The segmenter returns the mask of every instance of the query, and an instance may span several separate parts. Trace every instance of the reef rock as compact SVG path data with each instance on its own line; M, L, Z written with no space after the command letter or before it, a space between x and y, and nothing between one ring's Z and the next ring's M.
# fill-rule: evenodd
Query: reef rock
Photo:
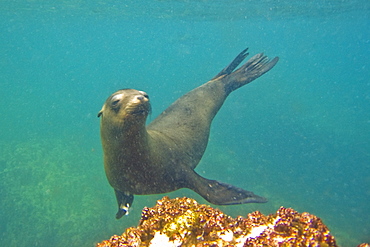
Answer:
M245 218L240 216L233 218L224 214L219 210L203 204L198 204L195 200L187 198L181 198L171 199L165 197L152 208L145 207L142 212L141 220L137 228L130 227L120 236L114 235L110 239L97 244L98 247L133 246L165 247L182 246L238 246L242 247L257 246L336 246L336 242L329 230L318 217L308 213L299 213L292 209L282 207L274 214L266 216L257 211L249 214Z

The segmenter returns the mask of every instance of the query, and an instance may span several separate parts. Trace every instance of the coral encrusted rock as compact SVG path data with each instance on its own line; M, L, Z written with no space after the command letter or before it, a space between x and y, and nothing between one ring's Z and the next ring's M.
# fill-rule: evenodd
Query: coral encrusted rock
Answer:
M110 239L97 244L98 247L133 246L167 247L178 246L238 246L242 247L255 246L323 246L327 247L332 246L337 246L334 238L328 229L318 217L308 213L299 213L292 209L282 207L274 214L266 216L257 211L249 214L245 218L240 216L233 218L224 214L219 210L203 204L198 204L195 200L187 198L181 198L171 199L165 197L152 208L145 207L142 212L141 220L138 227L134 228L129 228L120 236L114 235Z

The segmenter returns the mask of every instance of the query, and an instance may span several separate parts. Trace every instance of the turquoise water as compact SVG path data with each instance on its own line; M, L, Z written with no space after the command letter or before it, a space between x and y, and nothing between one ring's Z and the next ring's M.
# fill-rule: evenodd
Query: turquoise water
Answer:
M106 180L103 168L97 114L106 98L117 89L132 88L146 91L150 95L154 118L178 97L213 77L243 49L250 46L250 53L265 52L269 57L277 56L281 59L275 68L261 78L231 94L214 121L208 149L197 170L200 174L245 188L268 198L269 203L218 207L226 213L235 216L259 210L266 214L275 212L280 206L291 207L300 212L309 212L319 216L330 229L341 246L355 246L362 242L370 242L370 77L369 66L370 44L370 2L365 0L349 1L149 1L60 1L56 4L43 1L15 1L5 0L0 3L0 125L2 130L0 134L0 246L90 246L115 234L121 234L126 227L137 225L143 206L151 206L164 195L136 196L133 209L129 216L115 221L116 205L114 194ZM190 196L202 203L208 203L190 190L183 189L169 194L170 197Z

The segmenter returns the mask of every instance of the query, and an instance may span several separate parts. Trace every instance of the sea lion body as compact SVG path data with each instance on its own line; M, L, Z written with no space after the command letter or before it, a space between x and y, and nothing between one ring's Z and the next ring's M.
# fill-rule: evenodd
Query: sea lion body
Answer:
M238 69L233 71L247 56L246 49L235 58L233 62L210 81L182 96L147 126L145 125L150 109L149 97L145 92L132 89L119 90L110 96L106 101L98 115L101 119L101 136L104 155L104 161L105 171L109 182L115 191L119 208L116 218L119 218L126 214L133 201L133 194L141 195L163 193L183 188L192 189L213 204L223 205L256 202L266 202L267 200L250 192L231 185L203 178L194 171L205 151L208 141L211 123L213 119L229 94L236 89L250 82L270 70L277 63L278 57L270 61L261 54L254 56Z

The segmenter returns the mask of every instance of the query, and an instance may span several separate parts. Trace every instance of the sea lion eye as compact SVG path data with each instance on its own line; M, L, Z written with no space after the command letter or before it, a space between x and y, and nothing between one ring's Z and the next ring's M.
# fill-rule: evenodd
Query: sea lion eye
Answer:
M116 100L114 101L110 104L114 107L116 107L120 101L121 100Z
M111 98L111 106L113 107L117 107L122 98L122 94L118 94L114 96Z

